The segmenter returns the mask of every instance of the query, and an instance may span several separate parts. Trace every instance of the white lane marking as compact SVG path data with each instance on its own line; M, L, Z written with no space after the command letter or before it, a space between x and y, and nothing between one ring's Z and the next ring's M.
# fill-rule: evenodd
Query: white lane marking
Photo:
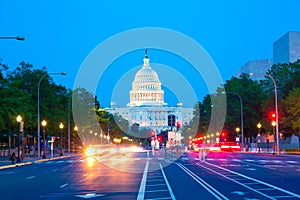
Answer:
M176 163L177 165L178 166L186 173L191 177L197 182L205 189L210 193L217 199L220 200L224 199L226 200L230 200L222 194L213 187L206 182L198 176L183 165L179 163Z
M297 161L286 161L287 163L296 164L297 164Z
M102 168L100 167L97 168L98 170Z
M297 194L284 189L267 183L247 176L233 171L216 165L206 162L205 163L207 164L220 169L231 173L234 174L238 175L249 180L253 181L271 188L273 188L282 192L290 195L294 197L300 198L300 195ZM239 184L247 188L260 194L269 198L271 197L267 195L258 191L259 190L250 187L240 182L236 181L235 180L230 178L225 175L213 170L209 168L199 164L200 163L195 163L199 166L207 169L217 174L218 174L223 177L233 181L234 182Z
M149 160L147 160L143 174L143 175L140 186L138 194L137 200L144 200L145 192L146 184L147 176L149 165Z
M267 162L271 162L268 160L257 160L260 162L266 163Z
M35 176L31 176L26 178L27 180L30 179L35 178Z
M167 184L147 184L147 187L158 186L165 186Z
M88 174L84 174L83 177L89 176L88 175Z
M61 184L60 188L63 188L67 186L69 184L67 183L62 185Z
M51 170L54 172L58 171L58 169L53 169L55 170Z
M255 171L257 169L253 168L246 168L246 170Z
M171 188L166 176L162 167L161 163L159 163L163 176L165 180L167 186L172 200L175 200L176 199L173 193L172 188Z
M5 174L9 175L10 174L14 174L16 172L8 172Z

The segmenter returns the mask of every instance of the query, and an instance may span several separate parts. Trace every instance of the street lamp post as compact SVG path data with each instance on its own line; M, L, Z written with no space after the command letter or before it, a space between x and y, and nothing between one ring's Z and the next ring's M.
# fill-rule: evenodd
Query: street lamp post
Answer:
M243 112L243 102L241 97L238 93L232 92L227 92L225 93L230 93L238 96L240 101L240 117L241 123L240 121L241 125L241 138L242 136L241 140L242 148L244 152L244 127Z
M279 135L278 118L278 104L277 89L276 82L274 78L270 75L268 74L264 74L264 76L268 77L273 81L274 87L275 104L275 113L276 117L275 115L276 129L276 154L279 155ZM255 74L253 73L248 74L251 76L252 76Z
M16 162L19 163L21 162L20 153L20 131L22 118L19 114L16 119L16 120L18 123L18 157Z
M68 152L70 153L71 148L70 147L70 131L71 133L70 128L71 130L70 125L70 114L71 106L70 105L72 94L71 94L68 101Z
M38 109L37 107L38 113L37 112L38 118L37 123L38 125L37 129L38 145L38 157L40 157L40 84L43 78L44 78L48 75L52 74L53 75L66 75L66 73L65 72L61 72L59 73L48 73L47 75L47 73L43 75L40 79L38 83Z
M276 129L276 154L279 155L279 134L278 119L278 104L277 89L276 82L274 78L270 75L269 74L265 74L265 76L270 77L274 84L275 104L275 113L276 117L275 115Z
M240 128L238 127L237 126L235 130L237 134L236 140L237 144L239 141L239 136Z
M46 157L46 137L45 130L47 123L44 119L42 122L43 130L43 153L42 158L45 159Z
M78 134L78 126L77 125L75 125L74 130L76 132L76 134ZM73 142L72 143L73 144L72 146L73 146L73 153L76 153L74 151L75 148L74 148L74 137L73 137ZM73 136L74 136L74 135Z
M102 145L103 133L102 129L101 128L100 138L100 142Z
M274 121L273 120L271 124L273 127L273 134L275 139L276 139L275 134L275 130L276 122ZM275 154L275 151L274 152Z
M62 137L62 133L64 126L62 122L60 122L59 127L61 131L60 136L61 143L60 146L61 146L60 151L60 156L63 156L63 149L62 145L63 147Z
M109 145L110 135L110 130L109 125L110 127L110 121L108 121L108 129L107 142Z
M258 145L258 152L260 152L260 148L261 136L260 130L262 126L260 123L260 121L257 125L258 131L257 139Z

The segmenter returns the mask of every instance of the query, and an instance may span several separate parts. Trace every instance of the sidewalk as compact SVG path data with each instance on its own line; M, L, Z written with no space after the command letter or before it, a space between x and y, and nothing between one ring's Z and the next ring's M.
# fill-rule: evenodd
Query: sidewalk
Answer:
M10 161L8 156L1 156L0 159L0 170L2 169L16 167L30 164L34 163L43 162L65 158L71 157L77 154L71 153L67 153L62 156L56 155L53 157L48 157L44 159L34 156L30 155L26 155L21 163L13 163Z

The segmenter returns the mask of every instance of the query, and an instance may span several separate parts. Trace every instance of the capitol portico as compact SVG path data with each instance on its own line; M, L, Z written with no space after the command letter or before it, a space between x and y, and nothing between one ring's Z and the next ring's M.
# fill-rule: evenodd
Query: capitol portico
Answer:
M193 108L183 108L182 103L178 103L176 107L168 107L164 100L164 92L161 88L161 83L157 74L151 67L149 63L148 53L146 49L142 68L137 72L134 79L132 83L132 88L130 92L129 91L130 102L128 103L126 108L118 108L115 102L112 102L110 108L104 108L110 113L119 115L124 119L128 120L130 126L135 123L139 125L140 129L144 128L148 128L153 130L157 133L163 130L168 129L168 115L172 114L176 116L176 121L178 121L182 124L189 124L193 117Z

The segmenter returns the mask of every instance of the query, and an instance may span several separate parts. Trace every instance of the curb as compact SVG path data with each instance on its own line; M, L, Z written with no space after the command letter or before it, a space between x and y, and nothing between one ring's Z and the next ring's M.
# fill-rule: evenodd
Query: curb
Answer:
M12 164L1 166L0 165L0 170L10 168L23 166L28 165L34 163L48 162L49 161L61 159L71 157L75 155L65 155L67 156L63 156L51 158L41 159L33 161L24 162L22 163Z

